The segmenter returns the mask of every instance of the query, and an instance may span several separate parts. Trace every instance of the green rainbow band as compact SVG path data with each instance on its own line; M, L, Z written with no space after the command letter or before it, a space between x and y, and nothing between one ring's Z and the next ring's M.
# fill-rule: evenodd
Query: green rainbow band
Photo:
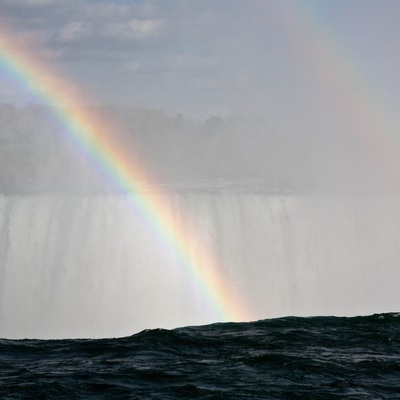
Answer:
M156 233L161 244L177 254L185 268L220 318L224 321L241 321L250 319L250 314L245 308L237 293L233 293L231 286L226 277L221 274L221 269L214 254L200 239L189 233L183 221L175 221L171 219L163 193L149 190L143 190L143 186L149 185L151 181L142 164L132 159L118 143L108 135L109 125L84 105L82 93L75 89L71 91L72 83L63 79L48 67L40 64L36 57L30 55L32 51L21 51L13 45L10 36L3 27L0 33L0 64L17 85L30 87L54 113L58 119L66 129L67 135L74 139L81 151L95 159L98 166L105 170L112 181L130 194L129 198L133 207L138 211Z

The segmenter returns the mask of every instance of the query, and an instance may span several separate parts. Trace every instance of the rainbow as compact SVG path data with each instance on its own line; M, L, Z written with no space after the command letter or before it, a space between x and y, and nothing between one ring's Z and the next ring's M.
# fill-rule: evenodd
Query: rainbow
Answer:
M327 106L332 108L332 113L337 113L351 131L370 162L370 172L392 192L398 193L398 188L400 183L399 162L400 139L399 119L389 100L361 65L346 43L346 38L341 36L330 23L323 13L323 5L317 2L297 1L282 1L275 4L275 11L282 26L282 31L293 53L300 56L299 60L299 67L309 79L319 85L323 96L328 99ZM305 59L308 59L309 67L301 67Z
M86 106L85 97L79 90L73 87L73 83L62 78L59 73L53 71L33 54L33 50L18 47L14 42L9 29L5 30L3 20L0 32L0 67L21 87L29 87L35 95L39 96L43 102L47 104L63 127L66 135L75 142L80 150L93 159L98 168L105 170L110 180L121 189L128 193L133 206L157 235L161 245L165 246L175 252L194 282L200 289L212 313L221 321L242 321L249 320L250 316L238 294L234 293L226 277L221 274L221 268L211 250L197 237L189 233L188 228L183 221L172 220L167 205L167 200L162 193L150 190L144 190L151 182L144 164L132 158L116 140L108 132L112 128L91 109Z

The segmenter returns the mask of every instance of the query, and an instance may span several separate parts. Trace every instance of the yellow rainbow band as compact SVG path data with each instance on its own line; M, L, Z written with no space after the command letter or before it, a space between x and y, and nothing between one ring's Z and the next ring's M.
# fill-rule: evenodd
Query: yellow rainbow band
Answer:
M163 193L144 189L142 185L151 183L150 177L146 174L145 166L130 157L125 150L108 132L111 127L90 109L85 105L83 93L75 89L71 91L72 83L65 80L33 56L33 52L13 46L12 37L2 22L0 34L0 67L21 87L27 86L47 104L64 127L67 135L75 141L81 150L96 160L97 166L107 171L108 177L117 185L129 194L133 207L142 214L149 223L161 242L177 254L196 285L200 288L206 299L217 313L221 321L244 321L249 319L249 315L240 299L238 294L233 292L229 283L221 273L221 268L212 252L200 239L188 234L188 230L183 221L173 221L168 211L167 202Z

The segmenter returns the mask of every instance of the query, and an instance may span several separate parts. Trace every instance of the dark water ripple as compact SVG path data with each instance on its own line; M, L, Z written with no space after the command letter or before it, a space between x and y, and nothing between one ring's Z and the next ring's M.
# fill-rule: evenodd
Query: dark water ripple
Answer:
M285 318L248 323L232 323L167 330L158 329L145 331L127 338L92 340L0 340L0 399L400 399L400 315L393 313L351 318L324 317L302 318Z

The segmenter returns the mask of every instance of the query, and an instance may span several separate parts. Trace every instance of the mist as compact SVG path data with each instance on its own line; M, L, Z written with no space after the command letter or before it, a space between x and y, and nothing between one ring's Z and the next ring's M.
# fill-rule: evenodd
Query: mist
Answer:
M271 193L333 193L344 194L392 192L394 185L390 186L374 171L375 167L368 158L366 147L353 136L340 132L334 135L329 131L278 130L269 127L267 121L261 119L211 115L202 120L189 119L180 114L172 116L163 111L126 106L91 106L113 126L112 137L125 148L130 156L141 164L151 178L151 182L144 182L160 188L198 190L204 189L247 190ZM75 144L70 140L48 107L34 104L22 107L2 103L0 107L0 123L2 127L0 134L1 151L0 185L3 193L40 193L44 192L111 193L119 190L105 173Z

